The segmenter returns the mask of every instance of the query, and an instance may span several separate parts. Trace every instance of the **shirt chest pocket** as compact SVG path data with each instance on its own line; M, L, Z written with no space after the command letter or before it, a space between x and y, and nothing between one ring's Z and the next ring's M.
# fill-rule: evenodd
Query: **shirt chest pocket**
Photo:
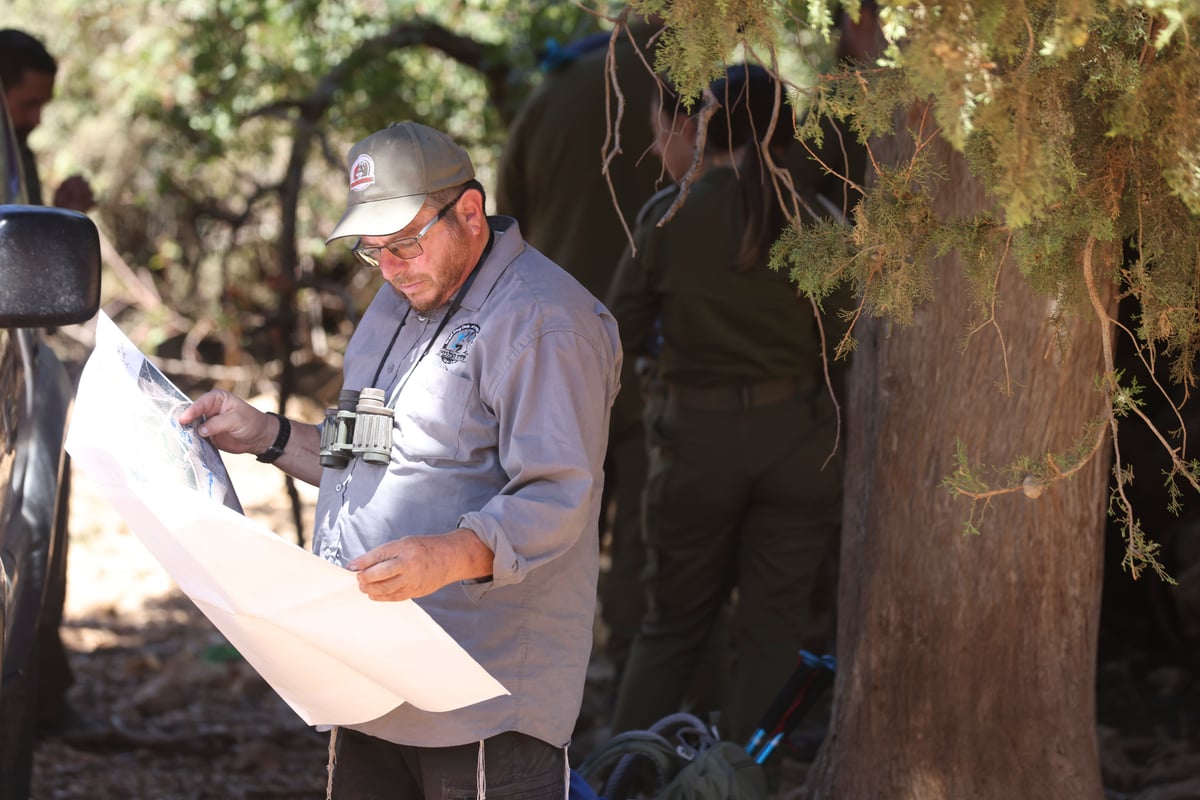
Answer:
M462 431L468 405L474 393L475 386L472 379L436 369L416 371L401 392L397 405L397 446L406 457L413 460L440 460L460 458L463 450Z

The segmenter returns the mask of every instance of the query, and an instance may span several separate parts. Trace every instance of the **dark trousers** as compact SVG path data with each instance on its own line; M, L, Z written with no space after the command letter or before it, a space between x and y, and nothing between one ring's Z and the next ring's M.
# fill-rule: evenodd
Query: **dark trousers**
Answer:
M646 455L642 428L640 424L610 438L606 466L605 486L615 502L615 512L608 526L610 566L600 577L598 590L601 616L609 631L605 650L618 676L623 672L632 642L641 624L647 602L644 577L645 561L645 547L642 536L641 505L646 476ZM609 511L607 502L602 513Z
M647 727L680 707L683 693L698 669L715 624L736 588L731 630L735 656L732 696L721 716L721 737L744 743L794 668L805 637L809 597L817 568L840 521L842 478L841 459L833 458L834 424L832 409L824 396L808 394L760 408L726 411L686 409L668 400L650 423L648 437L652 446L646 498L646 528L650 607L635 641L620 689L613 721L613 731Z
M479 790L480 746L478 742L452 747L430 748L399 745L346 728L338 728L335 737L331 782L333 800L471 800L485 796ZM506 732L484 740L483 763L486 800L564 800L567 793L568 772L565 749L517 732Z

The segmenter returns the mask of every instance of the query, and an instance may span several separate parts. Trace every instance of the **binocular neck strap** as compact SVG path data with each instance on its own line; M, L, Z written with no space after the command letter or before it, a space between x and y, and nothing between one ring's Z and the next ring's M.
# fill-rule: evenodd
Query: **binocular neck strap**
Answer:
M399 334L404 326L411 310L411 305L406 311L393 334L385 351L380 360L373 378L369 386L378 386L378 381L384 366L397 339Z

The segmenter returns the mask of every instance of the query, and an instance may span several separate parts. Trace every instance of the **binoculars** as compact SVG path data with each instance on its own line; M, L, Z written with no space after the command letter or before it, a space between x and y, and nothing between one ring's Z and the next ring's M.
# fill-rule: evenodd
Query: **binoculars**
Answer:
M344 468L353 456L359 456L366 462L387 465L391 459L392 433L394 410L386 406L384 389L368 387L361 390L342 390L339 394L338 408L326 408L320 443L320 462L323 466Z

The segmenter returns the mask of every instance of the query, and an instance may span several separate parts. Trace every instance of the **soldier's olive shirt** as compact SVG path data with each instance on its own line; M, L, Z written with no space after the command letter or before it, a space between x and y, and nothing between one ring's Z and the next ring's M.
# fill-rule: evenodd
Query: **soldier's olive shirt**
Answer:
M635 19L613 42L611 66L608 41L549 71L521 108L511 125L499 161L494 195L497 212L520 219L526 240L571 274L599 298L605 297L638 209L659 186L665 174L650 148L654 137L650 121L651 105L658 100L653 42L660 26ZM630 365L626 365L627 390L619 396L612 417L612 435L618 439L640 430L640 401ZM616 86L606 84L615 77Z
M560 747L569 740L579 711L592 638L598 567L598 524L609 411L617 390L621 355L614 318L579 283L523 241L513 219L491 218L495 241L463 297L461 308L442 323L450 305L421 316L386 283L374 298L349 343L344 362L344 389L360 389L377 379L396 411L390 464L381 466L354 459L345 469L325 468L316 509L314 551L337 565L402 536L436 535L462 527L472 530L495 554L489 579L452 584L416 602L512 694L453 711L433 713L405 704L376 721L350 727L395 743L432 747L458 745L516 730Z
M654 196L641 211L635 235L636 254L627 248L606 301L618 320L627 359L656 350L655 339L662 335L657 376L669 384L697 387L747 383L784 378L816 383L820 361L819 340L810 301L799 296L785 273L770 270L766 265L746 271L735 270L742 229L742 200L736 172L725 167L710 169L695 183L676 215L661 228L656 226L678 196L675 186Z
M630 225L638 210L655 189L663 173L657 159L648 151L654 138L650 123L651 103L659 98L653 72L654 52L639 53L657 29L640 21L618 37L613 51L615 62L610 75L607 44L588 52L548 74L523 105L509 129L498 167L495 199L497 211L520 220L528 241L575 277L593 294L603 299L628 236L622 218ZM617 121L618 99L606 80L615 75L624 105L619 131L611 132ZM611 150L620 145L620 152L612 155L604 175L606 139Z

